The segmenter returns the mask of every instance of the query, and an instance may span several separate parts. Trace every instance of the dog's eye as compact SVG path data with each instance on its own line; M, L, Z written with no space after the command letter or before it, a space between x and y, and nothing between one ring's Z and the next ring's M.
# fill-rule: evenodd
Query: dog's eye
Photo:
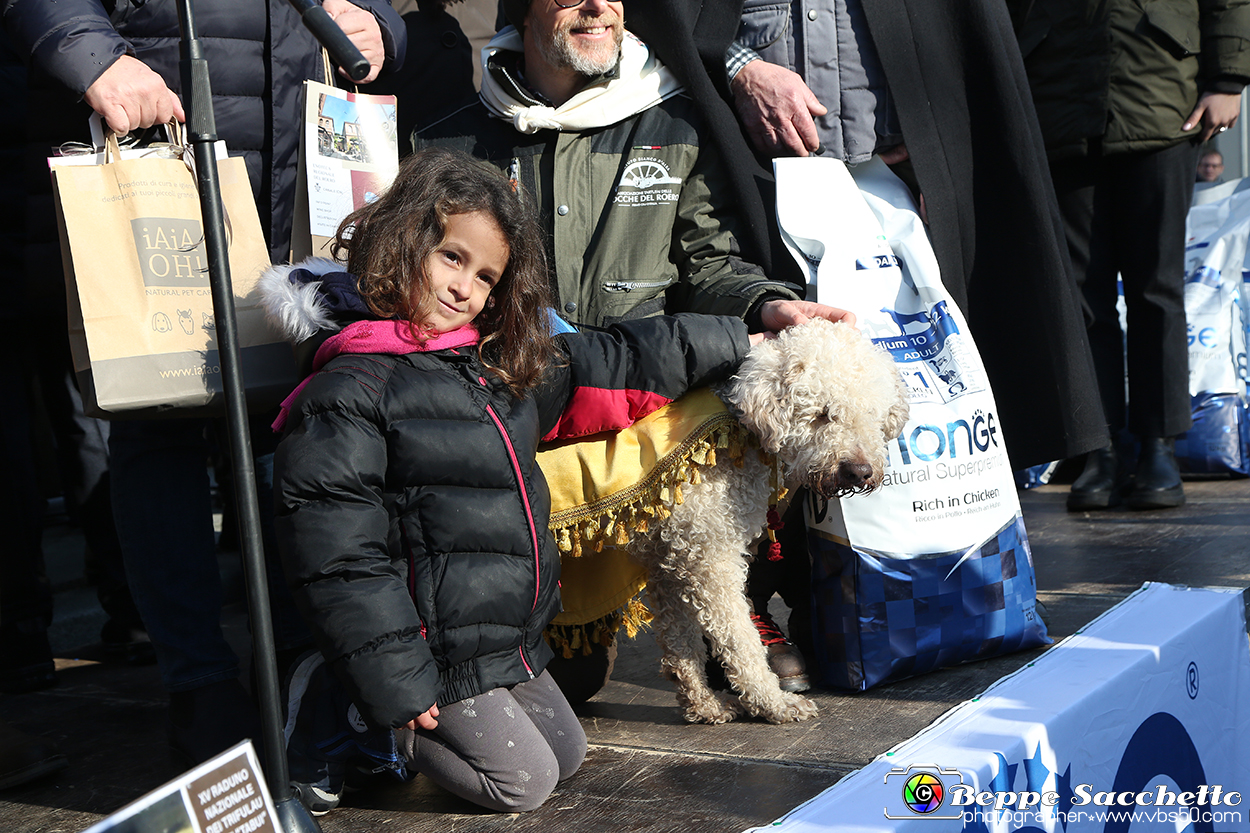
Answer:
M828 409L826 409L815 416L814 421L817 425L824 425L833 421L833 417L830 413Z

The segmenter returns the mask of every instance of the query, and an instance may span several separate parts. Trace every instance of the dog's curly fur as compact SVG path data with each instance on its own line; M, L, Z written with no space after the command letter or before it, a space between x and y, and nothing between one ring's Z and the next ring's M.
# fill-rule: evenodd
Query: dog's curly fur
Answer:
M777 724L806 719L817 713L813 701L781 689L750 616L745 585L752 546L765 527L771 491L768 466L749 452L739 464L722 454L715 465L701 467L699 484L682 484L683 503L666 505L672 514L643 533L635 532L628 546L632 556L648 567L648 601L653 613L665 673L673 679L686 721L723 724L743 712ZM779 458L788 486L806 485L826 498L870 491L880 483L886 460L886 443L899 435L909 413L905 390L891 357L851 327L814 318L754 347L735 377L715 391L757 437L763 449ZM718 694L709 688L705 668L705 635L737 695Z

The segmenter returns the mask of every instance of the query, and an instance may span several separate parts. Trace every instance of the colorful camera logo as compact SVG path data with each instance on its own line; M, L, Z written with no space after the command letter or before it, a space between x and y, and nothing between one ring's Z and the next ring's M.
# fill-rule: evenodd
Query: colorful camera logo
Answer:
M961 819L959 808L949 806L949 788L964 783L962 772L953 768L945 769L932 764L913 764L905 768L895 768L885 775L884 782L890 789L889 807L884 808L885 817L894 820L914 819L920 817L927 819ZM897 801L900 796L902 807L898 807ZM897 807L897 811L892 813L892 807Z
M941 807L944 795L944 787L941 780L929 771L915 772L904 782L903 791L903 800L907 807L915 813L927 815L933 813Z

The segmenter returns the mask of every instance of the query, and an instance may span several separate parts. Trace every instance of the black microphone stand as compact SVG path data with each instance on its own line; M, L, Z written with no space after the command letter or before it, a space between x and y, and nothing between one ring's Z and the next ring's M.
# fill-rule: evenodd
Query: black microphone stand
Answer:
M276 822L284 833L320 833L320 827L293 791L287 764L276 663L253 462L239 354L239 345L215 148L217 139L207 63L195 30L192 0L178 0L182 91L186 102L188 138L193 148L221 367L246 587L253 642L253 661L260 698L263 765L278 817ZM352 77L358 80L366 75L370 66L319 5L308 10L311 0L291 0L315 35L327 23L339 37L326 47L339 65L347 67ZM345 54L344 45L356 55Z

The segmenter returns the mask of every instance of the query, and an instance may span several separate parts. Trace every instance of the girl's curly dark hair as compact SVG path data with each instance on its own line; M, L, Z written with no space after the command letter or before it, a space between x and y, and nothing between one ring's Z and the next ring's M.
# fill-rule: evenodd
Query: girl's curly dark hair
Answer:
M430 147L403 159L393 182L374 202L353 212L341 222L331 252L356 275L361 296L378 317L408 320L418 340L433 336L424 323L437 303L425 269L426 258L443 243L448 216L484 211L495 220L509 247L508 263L485 308L473 322L480 332L479 353L484 363L517 394L535 386L558 355L552 337L549 309L552 301L542 237L534 213L519 190L495 168L458 151Z

